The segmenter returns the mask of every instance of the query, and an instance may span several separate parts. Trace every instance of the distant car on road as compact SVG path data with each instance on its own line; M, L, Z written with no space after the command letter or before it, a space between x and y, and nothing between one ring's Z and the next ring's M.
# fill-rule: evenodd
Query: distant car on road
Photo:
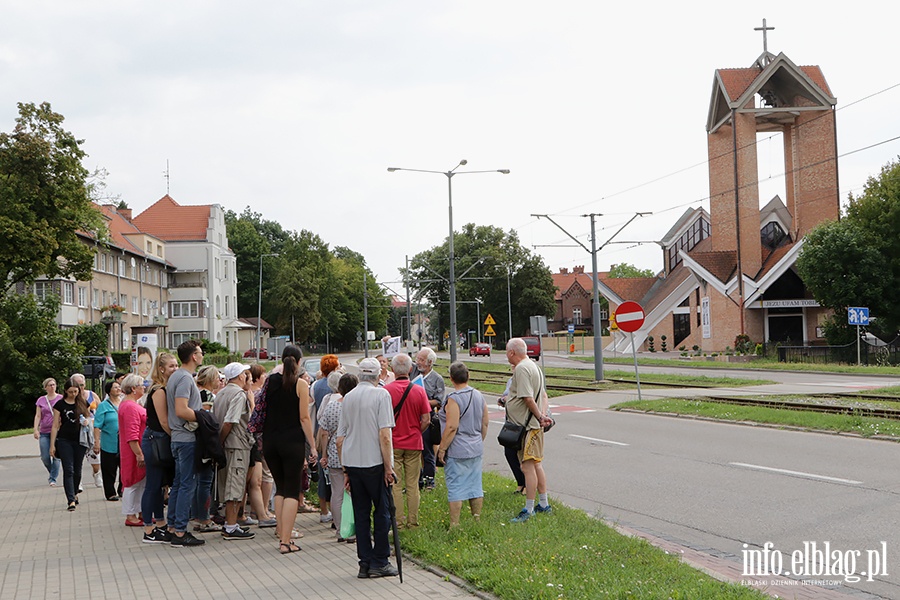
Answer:
M469 356L475 356L480 355L491 356L491 345L487 343L476 343L470 347L469 352Z
M244 358L257 358L257 350L254 348L247 350L243 355ZM259 360L269 360L269 354L266 349L259 349Z
M524 336L521 338L525 341L527 348L527 353L528 357L536 360L540 358L541 352L541 347L540 338L536 336Z

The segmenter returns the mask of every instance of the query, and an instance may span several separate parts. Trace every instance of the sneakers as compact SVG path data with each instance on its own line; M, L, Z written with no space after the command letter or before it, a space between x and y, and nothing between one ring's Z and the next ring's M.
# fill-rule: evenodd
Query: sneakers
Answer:
M155 528L150 534L144 533L142 540L143 543L170 543L173 536L167 530L159 528Z
M206 523L201 523L195 526L194 529L195 532L204 533L222 532L223 528L222 526L212 521Z
M435 488L435 481L434 477L427 476L423 478L423 489L427 491L434 490Z
M260 519L258 522L258 527L263 528L277 527L277 521L274 517L270 519Z
M526 509L522 509L520 513L515 517L511 519L511 522L516 523L521 523L527 521L531 517L533 513L528 512Z
M222 535L223 539L228 540L234 540L251 539L255 537L255 533L237 526L233 532L229 532L227 529L223 530Z
M102 475L99 471L95 473L94 472L93 477L95 487L99 488L103 486Z
M398 575L398 570L389 563L384 566L377 568L368 568L368 578L389 577Z
M536 513L551 514L552 512L552 506L548 504L546 507L541 507L543 506L537 505L535 506L534 511Z
M82 493L84 490L82 485L80 484L79 484L77 493Z
M328 514L322 515L320 517L320 523L331 523L333 520L333 516L331 512L326 513Z
M172 535L170 544L174 547L193 547L205 544L205 540L196 538L189 532L185 532L183 536Z

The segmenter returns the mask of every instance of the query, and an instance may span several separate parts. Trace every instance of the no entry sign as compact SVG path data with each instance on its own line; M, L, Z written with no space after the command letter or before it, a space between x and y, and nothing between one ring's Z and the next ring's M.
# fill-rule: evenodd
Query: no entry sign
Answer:
M619 329L625 332L632 332L636 331L642 327L644 323L644 310L638 303L631 301L621 303L615 312L615 320Z

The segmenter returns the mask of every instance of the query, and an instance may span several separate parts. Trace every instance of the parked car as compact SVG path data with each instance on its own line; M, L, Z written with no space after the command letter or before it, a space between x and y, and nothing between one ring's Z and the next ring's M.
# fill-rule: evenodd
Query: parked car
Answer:
M117 372L115 364L111 356L83 356L82 359L83 364L82 371L86 379L99 379L103 383L107 379L115 378Z
M469 348L469 356L475 356L479 355L490 356L491 354L491 345L487 343L476 343Z
M321 360L320 357L313 357L304 359L302 365L305 370L309 373L311 377L315 378L317 373L320 371L320 364Z
M247 350L243 355L244 358L257 358L257 349L253 348ZM265 360L269 359L269 352L265 349L259 349L259 354L258 358L261 360Z
M525 341L527 348L527 353L528 357L536 360L540 358L541 352L541 347L540 338L536 336L524 336L521 338Z

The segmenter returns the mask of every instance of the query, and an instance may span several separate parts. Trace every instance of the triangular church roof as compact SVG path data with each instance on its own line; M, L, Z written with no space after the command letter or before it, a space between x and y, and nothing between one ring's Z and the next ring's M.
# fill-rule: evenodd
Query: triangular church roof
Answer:
M821 69L817 66L796 66L783 52L775 56L768 55L765 61L760 58L749 68L717 69L715 73L706 130L711 134L730 120L731 110L744 110L754 95L760 93L773 100L775 105L755 108L758 118L764 114L796 111L802 107L788 104L798 95L810 102L802 108L830 108L838 102L832 95Z

